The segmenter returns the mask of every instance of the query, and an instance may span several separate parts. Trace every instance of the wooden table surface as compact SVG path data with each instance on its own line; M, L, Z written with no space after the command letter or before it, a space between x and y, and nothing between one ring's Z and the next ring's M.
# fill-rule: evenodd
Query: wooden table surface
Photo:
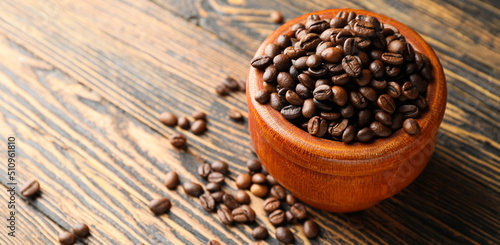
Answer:
M7 137L16 137L17 153L16 180L20 185L37 178L41 185L41 196L29 201L16 194L17 213L16 238L8 236L6 226L8 192L2 191L0 244L56 244L58 234L80 221L90 225L92 234L88 239L78 240L78 244L204 244L212 238L230 244L245 244L252 241L250 225L227 227L220 223L216 214L204 211L197 200L187 196L181 189L170 191L163 186L164 174L171 170L178 171L182 182L189 179L201 182L195 171L203 161L223 160L230 163L231 172L225 189L235 194L234 178L245 171L244 162L254 156L248 148L250 140L246 123L229 121L226 113L230 109L246 110L245 94L241 92L222 98L213 93L215 85L229 75L239 78L246 78L250 60L260 43L277 27L269 18L271 10L280 10L288 20L311 11L340 7L368 9L393 17L419 32L436 51L442 62L448 83L448 105L433 158L419 178L399 194L368 210L352 214L332 214L309 208L321 228L321 237L312 241L304 237L301 225L291 226L298 244L500 244L500 2L496 0L412 0L332 1L321 0L299 1L271 0L42 0L0 1L0 117L1 153L0 182L7 190ZM195 110L207 111L209 131L201 136L176 128L165 127L157 119L160 112L171 111L177 115L189 115ZM154 216L148 209L149 200L161 196L169 197L174 205L168 215ZM259 216L257 223L269 228L271 236L266 242L277 245L274 229L265 216L260 198L252 198L252 205ZM179 131L188 137L188 150L176 150L169 144L168 136Z

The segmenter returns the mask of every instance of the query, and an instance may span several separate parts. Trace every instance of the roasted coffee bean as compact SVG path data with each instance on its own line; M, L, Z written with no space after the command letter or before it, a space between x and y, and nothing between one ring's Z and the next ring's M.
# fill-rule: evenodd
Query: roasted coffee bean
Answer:
M394 78L398 77L401 73L401 68L402 67L398 66L387 65L385 69L386 69L386 75L389 77Z
M314 105L318 110L327 111L332 111L336 106L333 101L330 100L320 101L314 98L313 101Z
M421 96L419 96L415 101L415 105L420 109L422 110L423 109L427 108L428 106L427 102L425 98Z
M216 211L219 217L219 219L222 223L226 225L230 225L232 224L234 220L230 210L226 208L222 207Z
M212 183L220 183L224 182L225 178L223 174L218 172L213 172L208 175L207 180Z
M247 192L243 190L239 190L236 194L235 197L236 201L241 204L249 204L250 202L250 197L247 193Z
M309 35L309 31L305 29L299 29L295 34L295 35L298 40L302 40L308 33ZM294 44L294 48L298 49L302 49L301 46L301 42L299 41Z
M324 65L327 70L329 70L330 74L333 75L338 75L344 72L342 66L342 64L340 63L333 64L329 63L325 63ZM333 81L333 76L332 79Z
M403 56L406 62L407 61L413 61L413 60L415 57L415 52L412 45L410 43L406 43L406 47L403 52Z
M283 210L279 209L276 210L269 214L268 218L271 224L275 226L281 225L285 220L285 213Z
M367 142L371 140L373 136L373 130L367 127L365 127L358 131L356 138L358 141L363 142Z
M374 36L375 34L375 27L372 23L365 21L359 20L354 24L353 31L359 36L363 38L369 38Z
M300 83L309 89L312 90L315 88L315 81L307 75L303 73L297 77Z
M269 190L267 186L266 185L256 184L252 184L250 188L251 193L256 196L262 198L266 196L267 196Z
M295 92L292 90L288 90L286 94L286 99L289 103L293 105L300 106L304 103L303 99Z
M177 173L173 171L167 173L165 177L164 182L165 186L169 189L174 189L178 186L179 182L179 178Z
M286 197L286 193L285 189L281 186L279 185L275 185L270 189L270 193L271 195L279 200L284 200ZM326 122L325 123L326 125Z
M273 58L273 62L275 67L278 72L287 71L288 71L292 63L290 58L285 54L279 54Z
M338 112L322 112L320 113L320 117L321 117L326 120L330 121L334 121L340 118L341 116L342 115Z
M348 97L347 91L342 87L340 86L333 86L331 89L333 97L333 101L339 106L343 106L347 103ZM334 120L332 119L327 119L330 120Z
M170 144L177 148L181 148L185 146L187 141L186 137L184 135L180 134L177 133L170 136L169 140ZM22 192L21 193L22 195Z
M363 69L361 72L360 76L355 79L355 81L357 85L362 87L367 85L371 82L372 78L372 76L370 70L366 69Z
M367 39L364 39L360 37L356 37L354 38L356 42L358 48L363 50L368 49L371 45L372 44L371 40Z
M387 89L387 93L390 97L394 98L398 98L402 93L401 92L401 88L399 84L395 82L392 81L388 83Z
M221 245L221 243L219 241L215 240L211 240L206 244L209 245Z
M329 41L329 36L328 39L319 43L316 49L315 54L321 56L324 50L326 50L328 48L334 47L334 45L333 43ZM326 61L325 62L326 64Z
M419 71L423 68L424 64L424 61L423 54L419 53L421 52L415 51L414 57L415 63L417 67L417 71Z
M401 89L402 90L402 94L407 98L412 100L417 98L419 94L419 92L417 88L409 81L404 83Z
M169 199L167 198L159 198L151 201L149 205L149 209L155 214L158 215L163 214L169 211L171 207L171 203Z
M427 86L427 82L422 79L418 74L413 74L409 76L410 82L417 88L420 93L424 93L426 90Z
M392 124L392 120L391 116L387 113L383 111L378 111L377 113L376 111L375 118L376 120L386 126L391 126Z
M178 119L178 123L179 127L181 127L183 129L189 129L191 125L191 124L188 118L184 116Z
M284 106L284 105L281 99L278 94L278 93L275 92L270 95L270 99L269 103L273 109L280 111Z
M418 107L414 105L403 105L398 108L398 112L404 116L402 117L409 118L414 118L418 117L420 111Z
M307 51L315 49L321 41L320 36L317 34L313 33L309 33L302 37L299 44L299 46L300 48Z
M330 22L330 26L333 28L343 28L346 24L347 26L347 20L343 18L339 17L334 17L336 18L332 18Z
M377 78L381 78L384 76L385 72L385 67L381 60L376 60L369 64L369 69L374 77Z
M411 135L414 135L419 133L420 131L420 126L417 121L412 118L409 118L405 120L403 124L403 129L404 127L405 132Z
M305 26L308 31L312 33L316 33L320 34L321 33L330 27L329 23L326 22L326 21L319 19L321 20L313 20L307 21Z
M305 56L306 55L306 51L302 49L297 49L293 47L290 46L285 49L283 53L292 59L296 59L297 60ZM299 69L301 68L295 67ZM307 57L306 58L307 60ZM304 64L305 66L305 63Z
M74 225L73 224L72 231L77 237L81 237L82 238L86 237L90 235L90 230L88 225L83 223L78 223Z
M269 236L268 231L264 226L258 226L254 228L252 232L252 237L257 240L265 240Z
M213 162L212 162L211 166L214 171L222 173L227 173L229 169L229 167L227 163L223 161L218 160Z
M392 120L391 129L393 130L397 130L401 128L405 119L403 115L399 113L396 113L396 114L392 116Z
M347 38L344 43L343 45L344 49L344 53L347 55L353 55L357 53L358 51L358 45L355 39L353 38Z
M271 21L275 23L282 23L283 21L283 17L280 11L275 10L271 12L270 17Z
M357 108L358 109L362 109L368 106L368 101L357 91L351 91L349 94L349 98L353 106Z
M338 48L334 47L329 47L322 51L321 56L324 61L330 63L337 63L341 61L343 56L343 51Z
M329 75L329 71L325 66L321 65L321 66L314 68L308 68L308 70L304 72L308 72L306 73L313 78L325 78Z
M311 91L306 87L302 84L300 84L300 83L296 85L295 91L300 97L300 98L304 99L308 99L313 97L313 95Z
M268 174L267 176L266 174L267 183L270 185L268 186L273 186L279 184L272 176Z
M242 79L243 80L238 81L239 89L240 91L245 92L246 92L246 87L247 81Z
M188 181L188 182L183 183L183 187L185 191L185 193L191 196L198 197L202 194L203 194L203 187L200 185L199 184Z
M206 113L205 113L201 111L194 111L192 114L193 119L196 120L205 120L206 122ZM226 80L231 79L229 80L234 80L235 83L237 81L232 78L228 77L227 79L226 77Z
M239 223L254 222L256 217L256 215L254 211L250 206L246 205L242 205L242 206L232 210L231 214L232 214L234 221L235 221Z
M168 126L176 126L178 121L177 117L172 113L168 112L164 112L160 114L159 119L160 122Z
M271 43L267 45L265 49L265 54L271 58L271 59L275 57L277 55L281 53L280 47L273 43Z
M215 91L218 95L223 96L228 94L229 92L229 88L227 87L226 86L223 82L219 82L219 84L218 82L216 86L215 84Z
M199 119L195 121L194 121L190 128L190 129L194 134L198 135L203 134L206 130L206 121L204 120Z
M239 85L238 83L234 78L230 77L226 77L224 81L224 83L228 89L232 91L236 91L239 90ZM202 112L201 112L201 113L205 114Z
M420 75L425 79L429 81L431 81L433 77L432 72L432 67L430 65L426 65L420 72Z
M222 203L223 201L223 197L226 193L223 191L216 191L218 192L211 193L211 195L217 203Z
M324 85L330 86L330 83L328 79L318 79L315 84L315 88L319 88L317 87Z
M256 57L251 60L251 65L255 68L260 70L264 70L272 61L272 59L267 55L262 55Z
M279 208L280 206L280 202L277 198L273 197L268 197L264 202L263 207L266 212L272 212Z
M38 181L36 180L31 180L23 186L20 190L21 195L22 195L25 197L32 197L38 194L38 193L40 189L40 185Z
M346 119L341 120L343 121L337 122L331 122L328 127L328 133L333 136L341 136L348 125L348 120Z
M324 50L325 46L322 46L320 45L326 42L331 43L327 45L331 45L328 47L332 47L333 45L330 40L331 40L330 37L336 30L336 28L329 28L325 30L320 34L320 38L323 42L319 44L317 48L316 49L316 54L318 54L318 49L321 49L321 52L319 52L320 55L323 50Z
M262 173L256 173L252 175L252 183L259 184L266 184L267 182L266 175L265 175Z
M295 82L293 78L290 73L286 72L280 72L278 75L277 80L278 84L283 88L291 89L295 88Z
M398 65L402 64L404 60L402 55L401 54L389 53L385 52L387 53L383 53L381 57L381 60L387 64L392 65Z
M313 94L314 98L317 100L323 101L324 100L331 99L332 97L332 90L330 86L326 85L320 85L314 89Z
M346 128L343 132L342 137L342 142L347 143L353 141L356 136L356 130L354 126L351 125L347 127Z
M320 117L316 116L315 116L311 118L308 123L308 130L309 134L310 134L317 137L321 137L327 132L328 126L327 121Z
M386 40L382 34L380 33L375 33L374 37L372 37L372 46L377 49L385 49L387 44Z
M210 193L217 192L221 190L221 187L219 183L215 183L211 182L206 185L207 192L208 190Z
M292 43L291 38L287 35L283 34L278 37L277 42L278 46L282 49L286 49L285 48L292 45Z
M340 75L332 76L332 80L333 84L338 85L343 85L347 84L350 80L351 78L347 75L349 74L344 74Z
M331 42L335 44L335 45L339 45L343 46L345 40L353 36L351 32L351 31L343 29L339 31L335 37L333 36L331 36Z
M384 80L378 80L372 79L371 83L370 84L374 89L378 90L382 90L386 88L387 86L387 82Z
M359 64L359 60L355 58L356 57L350 55L346 55L342 60L342 66L343 68L350 77L358 77L361 73L362 68L360 62Z
M285 118L289 120L295 119L301 116L302 114L302 108L298 106L293 105L289 105L287 106L286 106L281 109L281 113L283 116Z
M361 127L368 126L368 125L371 121L372 111L369 109L363 109L358 112L358 126Z
M269 100L270 96L270 93L264 90L259 90L255 95L255 99L258 103L262 104L266 104Z
M406 43L404 43L399 40L394 40L388 44L387 50L392 53L401 54L403 54L403 52L406 48Z
M287 223L292 224L296 224L298 221L296 217L295 219L295 217L290 211L286 211L285 214L285 216Z
M275 84L277 80L278 72L275 67L274 65L269 65L265 70L263 74L263 80L268 83L271 84Z
M297 199L291 194L287 194L286 197L286 203L291 206L295 204L297 201Z
M251 159L250 159L246 162L246 166L250 173L254 173L261 172L262 168L262 164L260 160L255 158Z
M373 88L369 87L360 87L359 89L359 93L365 98L371 101L376 101L377 97L377 93Z
M295 217L300 220L301 220L307 217L307 212L305 206L301 203L295 203L290 209L290 210Z
M72 233L67 231L64 231L60 233L58 239L59 243L63 245L71 245L75 243L76 241L76 237Z
M315 222L311 220L306 220L308 221L304 222L304 226L303 231L304 229L304 234L306 237L311 239L317 237L319 234L319 227L316 222Z
M239 207L240 206L239 204L234 197L230 194L227 193L223 195L222 200L223 202L226 206L228 208L231 210L233 210Z
M380 60L383 53L383 51L374 49L374 51L373 49L370 53L370 57L374 60Z
M393 100L390 96L386 94L381 94L377 100L377 105L378 103L379 108L390 114L394 113L395 109L396 109L395 104Z
M208 163L204 163L198 167L198 175L203 178L207 178L210 173L212 172L212 168L210 164Z
M322 64L322 60L321 56L314 54L308 57L306 61L306 64L308 67L315 68L321 65Z
M389 127L385 126L381 123L377 121L375 121L370 124L370 128L376 136L383 137L387 137L391 135L392 133L391 129Z
M208 193L205 193L199 197L200 203L205 210L211 212L215 211L215 207L216 203L214 198Z
M276 238L281 242L287 244L293 242L294 238L293 234L288 228L284 227L278 227L276 230Z
M347 118L352 118L350 117L354 116L355 110L354 106L351 104L349 103L342 107L341 106L340 112L342 117Z
M248 174L241 174L236 178L235 182L238 188L241 189L248 189L252 183L251 180L251 176Z

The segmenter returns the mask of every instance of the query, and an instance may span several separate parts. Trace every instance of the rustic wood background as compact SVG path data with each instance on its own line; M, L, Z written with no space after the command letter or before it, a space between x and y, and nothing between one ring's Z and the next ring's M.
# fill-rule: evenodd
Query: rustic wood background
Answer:
M163 185L163 175L170 170L178 171L182 180L197 179L196 168L203 161L225 160L231 165L231 179L245 171L244 162L253 156L247 147L250 141L246 124L230 121L225 113L232 107L246 112L245 96L241 92L222 98L214 94L214 85L229 75L239 78L246 78L250 60L261 41L277 27L268 17L271 10L280 10L288 20L311 11L339 7L362 8L391 16L416 30L434 47L444 67L448 83L448 105L435 153L428 166L417 180L401 193L368 210L353 214L332 214L310 209L321 228L321 238L309 240L303 236L301 225L293 226L297 244L500 244L500 2L495 0L379 0L363 1L205 0L16 0L0 2L0 116L1 154L0 181L5 189L7 181L6 147L7 137L15 136L18 148L17 178L20 184L36 178L42 183L41 196L33 200L24 200L18 195L17 238L8 237L3 218L0 236L0 244L57 244L57 234L78 222L90 224L92 236L77 243L84 244L204 244L212 238L231 244L244 244L252 241L250 226L228 227L221 224L215 214L204 212L196 199L186 196L183 191L168 191ZM179 115L190 115L193 110L207 111L209 131L201 137L177 128L166 127L157 121L158 114L167 110ZM174 203L170 214L157 217L151 214L147 207L149 200L159 196L169 197ZM266 242L277 245L274 229L264 216L261 199L253 198L252 204L259 216L258 223L269 228L271 236ZM189 145L185 152L170 147L168 135L180 131L188 137ZM7 193L1 190L1 217L6 217ZM236 191L234 181L227 181L227 190Z

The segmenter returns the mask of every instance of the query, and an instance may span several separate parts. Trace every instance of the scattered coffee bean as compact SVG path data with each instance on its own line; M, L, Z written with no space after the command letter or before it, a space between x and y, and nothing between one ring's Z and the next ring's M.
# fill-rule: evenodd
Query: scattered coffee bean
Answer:
M278 185L274 185L270 190L270 195L278 199L279 200L284 200L286 197L286 192L284 188L282 186Z
M169 140L172 145L177 148L181 148L185 146L187 140L185 136L181 134L172 134Z
M249 174L240 174L236 179L235 181L238 188L241 189L247 189L251 186L252 182L251 177Z
M214 171L219 172L225 174L228 172L229 168L228 164L227 163L223 161L218 160L213 162L212 162L211 166Z
M90 230L88 225L83 223L78 223L74 225L73 224L72 231L77 237L82 237L80 238L86 237L90 235Z
M163 214L169 211L171 207L171 203L169 199L167 198L159 198L151 201L149 205L149 208L154 214L159 215Z
M205 132L206 130L206 124L205 120L199 119L192 124L190 129L194 134L199 135Z
M164 183L167 188L173 190L171 189L175 189L179 184L179 177L177 173L173 171L167 173L164 180Z
M229 88L227 88L227 87L223 82L219 82L216 86L215 89L216 93L221 96L225 96L226 95L230 92Z
M222 203L223 201L223 197L226 193L223 191L217 191L213 193L211 193L211 194L214 199L217 203Z
M219 241L215 240L211 240L206 244L209 245L221 245L221 243Z
M38 181L36 180L31 180L23 186L20 190L21 195L22 195L25 197L32 197L39 193L40 187L40 185Z
M256 173L261 171L262 169L262 164L260 160L258 159L251 159L246 162L246 166L248 169L250 173Z
M409 118L405 120L403 124L403 129L404 127L405 132L411 135L414 135L419 133L420 131L420 127L418 123L415 119L411 118Z
M185 191L185 193L189 195L194 197L198 197L203 194L203 187L200 185L199 184L188 181L183 184L183 187Z
M253 175L252 176L252 183L259 184L266 184L267 182L267 180L266 175L265 175L261 173L257 173Z
M181 127L183 129L189 129L191 125L191 124L188 118L183 116L178 119L178 123L179 127Z
M251 199L250 200L250 196L247 193L247 192L243 190L239 190L236 194L235 197L236 201L241 204L249 204Z
M204 193L206 194L202 194L199 198L201 204L203 208L207 211L212 212L215 210L215 206L216 204L215 199L208 193Z
M268 174L269 175L266 175L267 182L269 185L270 186L278 185L279 184L275 179L275 178Z
M221 190L221 188L220 184L216 183L213 183L211 182L206 185L207 192L208 190L211 193L217 192Z
M263 207L266 212L272 212L279 208L281 203L280 202L277 198L273 197L268 197L264 202Z
M168 112L162 112L159 117L159 121L168 126L176 126L178 121L177 117L172 113Z
M76 242L76 238L75 235L70 232L66 231L64 231L60 233L58 239L59 243L63 245L71 245L75 243Z
M285 214L285 216L287 223L292 224L296 224L298 221L296 217L289 211L286 211Z
M228 112L228 114L229 118L230 118L235 121L241 121L243 118L243 114L240 112L234 109L230 109Z
M252 234L253 238L257 240L265 240L269 236L268 231L264 226L258 226L253 229Z
M231 214L232 214L234 221L235 221L239 223L254 222L256 217L256 215L254 211L250 206L246 205L242 205L242 206L232 210Z
M286 203L291 206L293 206L297 201L295 197L291 194L287 194L286 197Z
M210 173L212 172L212 168L210 164L208 163L204 163L198 167L198 175L203 178L207 178Z
M212 183L216 183L220 184L220 183L224 182L225 178L225 177L222 173L218 172L213 172L208 175L207 180Z
M232 224L234 220L230 210L224 207L222 207L216 211L219 217L219 219L222 223L226 225L230 225Z
M272 224L275 226L281 225L285 220L285 213L283 210L279 209L276 210L269 214L268 218L271 224Z
M316 222L315 222L312 220L308 220L304 222L304 226L303 231L304 229L304 235L308 238L314 238L318 236L319 234L319 227Z
M206 113L205 113L201 111L195 111L192 114L192 118L193 116L194 120L205 120L206 122ZM228 78L225 80L229 80L228 79L235 81L233 82L237 82L232 78Z
M252 184L250 188L251 193L256 196L259 197L263 198L264 197L267 195L269 190L267 186L266 185L256 184Z
M288 228L284 227L278 227L276 230L276 238L281 242L287 244L293 242L294 238L294 236L292 232Z
M234 197L230 194L226 193L227 194L224 194L222 198L223 202L226 206L228 208L231 210L233 210L239 207L240 206L239 204Z
M301 220L307 217L307 213L306 209L304 205L300 203L295 203L290 209L290 210L295 217L300 220Z

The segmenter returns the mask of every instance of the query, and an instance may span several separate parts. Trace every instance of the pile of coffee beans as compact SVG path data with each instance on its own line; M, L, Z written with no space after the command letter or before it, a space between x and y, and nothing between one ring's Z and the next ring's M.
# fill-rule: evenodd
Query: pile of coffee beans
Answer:
M265 48L265 54L252 59L251 65L261 71L264 88L254 95L256 101L261 104L268 104L276 110L280 111L283 117L314 136L344 142L368 142L377 137L383 138L402 128L411 135L420 133L420 128L416 120L427 107L427 102L425 97L428 83L432 81L432 67L428 58L416 50L395 27L381 23L373 16L358 15L354 12L340 12L334 19L322 19L317 14L308 16L306 23L298 23L293 26L289 35L284 34Z
M196 111L192 113L193 122L192 125L190 121L185 115L179 118L171 112L165 112L161 113L158 119L160 122L168 126L173 127L178 126L183 129L190 129L193 134L199 135L203 134L207 130L206 121L206 114L201 111ZM181 148L185 146L187 140L185 136L179 133L175 133L170 136L169 140L172 145L177 148Z
M76 237L84 238L90 235L90 229L87 224L81 223L77 223L71 228L72 232L66 231L61 232L59 235L58 240L60 244L67 245L71 245L75 243L76 241Z

